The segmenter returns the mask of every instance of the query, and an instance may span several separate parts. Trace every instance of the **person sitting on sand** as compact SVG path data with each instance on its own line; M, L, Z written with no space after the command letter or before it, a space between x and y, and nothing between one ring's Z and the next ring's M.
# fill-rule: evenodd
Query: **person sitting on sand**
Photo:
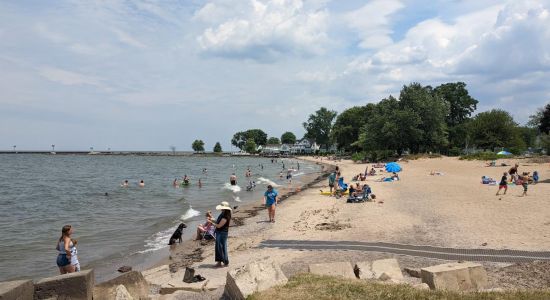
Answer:
M440 176L444 174L441 172L432 170L430 173L430 175L435 176Z
M139 187L144 187L145 186L144 181L145 180L141 180L139 183Z
M396 181L400 180L400 179L397 173L395 172L393 172L391 178L394 180L398 180Z
M537 184L539 180L539 176L538 171L534 171L533 174L533 183L536 184Z
M374 167L373 167L369 173L370 176L375 176L376 175L376 171Z
M499 186L498 190L496 194L498 196L500 192L501 189L504 189L504 196L506 193L508 188L507 183L507 174L508 173L504 172L501 180L499 184Z
M197 231L196 240L202 240L203 236L204 235L206 239L208 234L213 238L214 236L215 227L213 225L210 221L213 217L212 212L210 211L205 212L206 222L203 224L199 224L197 227Z
M360 181L365 181L366 179L366 174L361 173L359 174L360 178L359 176Z

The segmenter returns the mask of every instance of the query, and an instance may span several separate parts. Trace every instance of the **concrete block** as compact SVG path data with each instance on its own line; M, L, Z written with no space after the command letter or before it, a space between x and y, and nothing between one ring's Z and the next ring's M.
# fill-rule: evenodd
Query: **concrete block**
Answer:
M392 279L397 280L401 280L404 278L401 271L398 261L395 259L383 259L381 260L358 262L355 266L356 273L360 279L372 279L387 280Z
M441 289L457 291L480 290L487 286L487 275L485 270L482 265L476 263L466 262L461 263L450 263L424 268L421 269L421 274L422 282L427 284L432 289Z
M134 300L134 298L133 298L125 287L124 285L118 285L116 288L116 294L114 299L117 300ZM97 299L97 296L96 297Z
M335 262L331 263L313 264L309 265L309 272L313 274L321 275L334 276L352 279L356 279L355 273L353 268L350 262Z
M94 288L94 299L114 299L120 289L119 286L123 286L130 296L135 299L139 299L146 298L149 293L149 284L141 273L137 271L130 271L110 280L97 285Z
M47 299L51 298L58 299L87 300L92 300L94 284L94 274L93 270L85 270L83 271L46 278L42 279L35 283L34 288L34 299Z
M34 293L34 288L33 284L31 280L19 280L15 281L0 282L0 300L32 300Z
M288 280L281 270L279 265L271 261L260 261L258 262L253 262L246 265L232 270L227 273L226 284L224 294L232 300L243 300L256 291L262 291L277 285L287 284Z

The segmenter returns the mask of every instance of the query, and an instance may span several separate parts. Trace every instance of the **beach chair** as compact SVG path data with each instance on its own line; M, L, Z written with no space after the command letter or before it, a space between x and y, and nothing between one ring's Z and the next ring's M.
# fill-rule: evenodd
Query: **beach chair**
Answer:
M215 226L210 226L208 230L202 233L202 240L205 241L206 241L214 239L214 240L216 239L215 234Z

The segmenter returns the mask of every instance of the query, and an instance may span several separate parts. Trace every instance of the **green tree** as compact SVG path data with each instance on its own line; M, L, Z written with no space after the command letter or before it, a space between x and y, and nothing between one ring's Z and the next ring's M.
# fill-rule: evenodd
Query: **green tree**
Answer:
M280 144L280 142L279 138L275 137L271 137L267 140L267 144Z
M282 134L281 139L281 143L284 144L294 144L296 141L296 137L294 133L290 132L286 132Z
M412 83L402 88L399 98L399 106L401 110L407 110L417 115L420 121L417 128L421 130L421 137L417 142L413 142L408 146L414 152L438 150L448 145L447 132L447 127L445 122L445 118L448 114L449 108L447 104L441 100L437 93L434 93L433 89L429 86L423 87L418 83Z
M244 150L249 153L254 153L256 152L257 144L255 142L253 138L249 138L246 142L244 146Z
M379 102L373 109L372 114L366 122L366 125L361 128L357 145L368 151L387 150L397 151L400 155L406 149L410 148L410 145L418 144L422 136L422 132L419 128L421 121L419 115L408 108L402 109L398 100L391 96Z
M317 144L325 146L327 148L330 141L330 133L332 128L333 122L337 115L336 111L330 111L324 107L322 107L314 113L316 114L311 114L306 122L302 123L307 133L303 136L307 138L314 139L317 143Z
M438 95L440 99L447 103L449 108L448 113L446 116L446 122L449 127L460 125L466 121L477 108L478 101L470 96L464 82L457 82L455 83L449 83L443 84L435 88L434 92Z
M543 133L549 134L550 132L550 103L545 106L545 107L541 112L539 121L538 126L539 131Z
M239 132L235 133L231 141L232 144L242 150L248 139L253 139L256 144L259 145L266 145L267 141L267 134L263 131L260 129L250 129L248 130L243 132Z
M214 154L215 153L220 153L222 152L222 148L220 143L218 142L217 141L213 149Z
M204 152L204 142L201 140L195 140L192 144L192 149L196 152Z
M498 109L494 109L490 111L480 113L473 118L469 125L469 129L472 142L478 147L485 149L504 148L502 147L513 148L525 148L525 143L524 143L517 125L512 116L506 111Z
M354 143L358 141L361 127L365 125L368 119L373 115L376 105L371 103L364 106L358 106L347 109L337 116L337 117L331 132L331 138L337 145L339 149L347 151L355 151L359 150L359 144Z

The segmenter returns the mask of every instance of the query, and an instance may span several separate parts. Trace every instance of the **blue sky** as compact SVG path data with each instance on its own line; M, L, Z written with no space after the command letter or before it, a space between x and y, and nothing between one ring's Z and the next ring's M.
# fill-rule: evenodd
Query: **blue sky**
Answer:
M465 81L473 97L480 101L477 112L500 107L511 112L519 123L524 123L535 110L550 102L550 0L533 1L385 0L364 1L308 0L238 0L201 1L149 0L98 0L68 1L1 1L0 7L0 149L48 149L52 143L59 150L95 149L134 150L168 150L171 144L179 150L189 150L193 139L203 139L208 150L219 140L226 151L230 149L230 140L235 131L261 127L270 136L279 136L286 131L293 131L300 137L304 132L301 124L310 114L323 105L339 112L349 107L378 101L391 94L396 95L404 84L415 82L434 86L446 82Z

